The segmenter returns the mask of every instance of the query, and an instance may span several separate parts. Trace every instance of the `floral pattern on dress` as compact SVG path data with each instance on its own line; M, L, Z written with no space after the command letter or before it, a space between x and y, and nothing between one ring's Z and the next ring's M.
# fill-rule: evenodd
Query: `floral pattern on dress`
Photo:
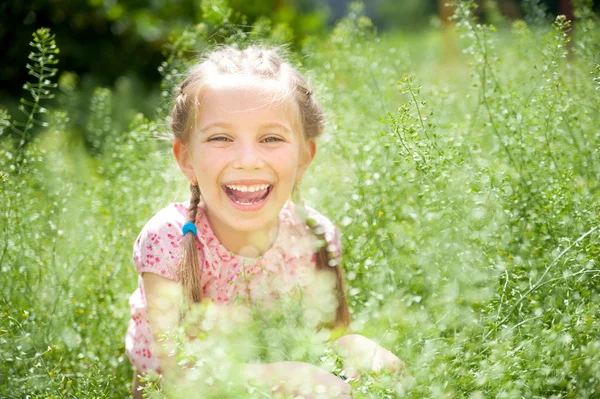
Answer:
M315 238L307 225L301 221L295 211L295 204L289 200L279 212L279 227L277 237L271 248L260 258L255 259L245 258L230 252L219 242L205 216L203 204L199 205L196 220L198 234L196 238L201 275L203 297L220 304L227 304L238 298L246 300L277 300L282 293L286 293L309 283L311 274L315 269ZM131 296L129 302L131 316L126 335L126 355L141 374L151 370L160 373L159 360L152 352L153 338L148 319L142 274L147 272L156 274L177 282L177 271L183 239L181 229L186 220L189 202L171 204L160 211L145 225L134 244L133 259L138 275L138 288ZM325 229L325 237L329 245L335 246L334 252L338 260L342 259L339 232L326 217L307 206L307 215L315 219Z

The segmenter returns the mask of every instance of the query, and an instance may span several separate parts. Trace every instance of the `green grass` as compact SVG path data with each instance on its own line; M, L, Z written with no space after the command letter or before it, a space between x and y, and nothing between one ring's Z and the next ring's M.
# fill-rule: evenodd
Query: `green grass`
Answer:
M368 376L353 388L357 397L592 398L600 389L599 207L600 145L600 56L597 15L587 14L578 25L569 61L564 23L532 28L520 22L494 29L478 25L463 7L457 33L449 38L434 30L422 35L375 35L367 19L354 14L340 22L327 38L306 41L300 59L329 117L328 126L302 188L304 198L342 228L343 259L354 329L395 352L409 366L402 380L393 382L390 376ZM137 115L127 129L114 129L118 105L132 102L99 89L90 100L91 112L84 114L66 97L47 119L49 125L21 144L18 135L8 135L8 117L0 113L1 216L0 387L1 397L126 397L133 372L123 350L128 317L128 297L135 288L137 276L131 260L131 245L144 223L168 201L187 199L186 185L172 159L168 142L156 139L167 131L162 109L154 121ZM246 343L261 346L262 358L308 360L331 368L331 357L289 313L271 315L270 324L289 339L269 347L270 331L254 326ZM192 29L163 68L166 90L177 80L173 70L189 61L180 57L186 48L203 48L207 33ZM231 349L231 359L238 359L244 349ZM278 41L277 36L263 31L264 40ZM77 138L82 125L86 137ZM248 40L236 33L236 41Z

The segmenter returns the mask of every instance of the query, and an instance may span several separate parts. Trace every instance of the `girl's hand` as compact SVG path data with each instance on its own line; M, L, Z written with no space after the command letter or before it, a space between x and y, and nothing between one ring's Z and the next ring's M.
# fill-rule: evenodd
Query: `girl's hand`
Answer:
M335 398L350 399L350 385L334 375L327 372L316 366L307 363L287 361L267 364L260 364L246 365L246 380L255 381L266 385L277 393L283 393L289 395L300 396L306 399L325 398Z
M356 334L350 334L333 341L339 345L340 353L344 360L345 372L346 377L351 378L357 378L360 372L379 372L383 370L395 373L399 373L400 369L405 370L406 366L398 357L388 350L382 347L373 341L363 336Z

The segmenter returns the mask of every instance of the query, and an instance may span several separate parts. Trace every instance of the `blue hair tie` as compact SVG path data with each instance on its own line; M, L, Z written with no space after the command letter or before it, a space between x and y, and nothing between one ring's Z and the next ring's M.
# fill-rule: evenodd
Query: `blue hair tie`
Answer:
M197 230L196 225L192 222L186 222L182 227L182 233L184 237L188 232L192 232L195 238L197 235Z

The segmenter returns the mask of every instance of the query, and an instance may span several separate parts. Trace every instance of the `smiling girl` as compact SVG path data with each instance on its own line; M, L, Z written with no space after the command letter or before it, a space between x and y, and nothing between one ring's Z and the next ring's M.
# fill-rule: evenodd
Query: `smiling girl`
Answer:
M191 304L207 300L219 305L231 304L240 297L247 303L267 305L295 288L308 289L314 273L326 273L332 276L333 304L331 318L322 321L332 327L349 328L350 318L342 282L341 255L338 231L328 219L316 211L290 199L317 151L316 139L323 131L324 115L305 79L273 50L253 46L242 50L226 46L214 51L192 68L178 90L170 119L174 155L181 170L190 183L191 197L189 202L172 204L159 211L145 226L134 244L134 262L139 274L139 286L130 299L131 317L126 338L126 352L136 369L133 391L135 397L142 397L138 376L152 370L163 375L163 381L175 380L183 375L183 370L169 354L169 341L164 345L154 345L162 335L177 328L182 312ZM247 365L248 370L264 381L285 381L289 376L301 374L330 389L329 397L349 397L350 387L345 381L312 365L298 362L283 362L263 365ZM396 356L366 338L356 335L346 335L336 341L350 358L367 358L367 368L397 370L401 363ZM297 395L297 389L288 384L287 393ZM313 397L304 391L304 397Z

